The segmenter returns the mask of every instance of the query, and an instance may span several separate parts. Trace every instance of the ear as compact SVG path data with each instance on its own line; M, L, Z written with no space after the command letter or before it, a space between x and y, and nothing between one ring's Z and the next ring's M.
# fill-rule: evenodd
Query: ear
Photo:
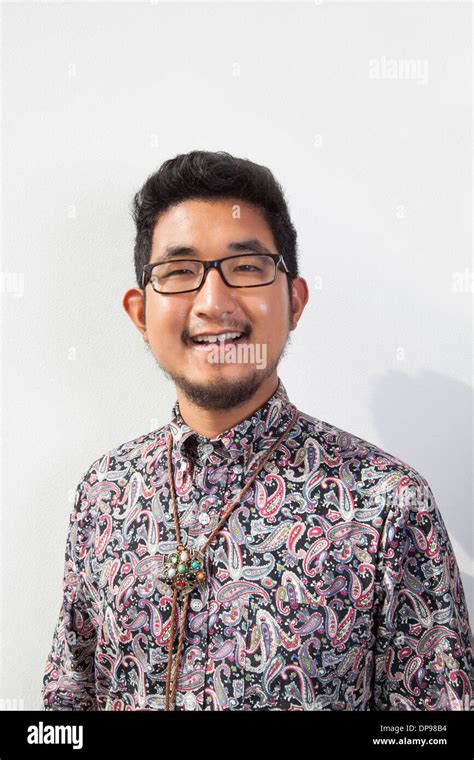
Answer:
M127 290L123 297L122 302L123 307L134 324L141 333L145 341L148 342L148 338L146 329L145 312L145 304L144 291L137 288L133 288L128 290Z
M309 299L309 289L306 280L302 277L297 277L292 282L292 290L291 307L292 311L291 316L291 330L295 329Z

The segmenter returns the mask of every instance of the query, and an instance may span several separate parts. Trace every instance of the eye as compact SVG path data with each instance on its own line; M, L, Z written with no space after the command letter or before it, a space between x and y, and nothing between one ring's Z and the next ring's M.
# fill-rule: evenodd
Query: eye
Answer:
M247 264L243 264L235 267L235 270L246 270L244 271L253 270L258 270L259 268L253 265Z
M193 274L190 270L184 269L180 269L178 270L174 270L163 275L162 276L163 279L165 279L172 276L183 274Z

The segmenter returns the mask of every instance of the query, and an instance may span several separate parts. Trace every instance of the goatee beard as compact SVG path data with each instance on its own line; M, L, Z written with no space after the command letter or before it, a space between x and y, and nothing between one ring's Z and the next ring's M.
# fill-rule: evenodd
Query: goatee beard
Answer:
M272 375L287 352L287 348L291 341L291 333L289 333L282 351L273 364L269 364L263 369L255 369L244 378L226 380L220 377L211 382L204 384L192 382L182 375L173 373L163 367L153 353L156 362L166 377L179 387L190 402L203 409L221 411L228 410L242 405L253 397L264 381ZM149 344L145 343L147 350L152 353Z
M189 381L185 376L172 374L159 365L167 378L172 380L182 391L189 401L200 408L208 410L224 411L242 405L253 397L265 380L272 375L279 361L278 359L273 366L268 366L263 370L254 370L244 378L229 379L217 378L213 381L202 384Z

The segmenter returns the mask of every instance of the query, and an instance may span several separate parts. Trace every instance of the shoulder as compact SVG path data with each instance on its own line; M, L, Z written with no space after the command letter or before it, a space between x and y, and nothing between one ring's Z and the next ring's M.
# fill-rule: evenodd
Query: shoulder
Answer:
M97 488L98 484L120 481L122 486L128 481L134 472L145 473L152 462L166 448L166 435L169 425L164 426L121 443L98 456L81 474L78 489L88 491L92 488Z
M373 533L376 547L380 541L379 551L384 558L393 557L393 564L397 558L396 546L401 553L408 539L417 545L420 552L442 550L447 557L452 551L446 526L432 489L427 479L417 468L379 446L355 434L322 420L302 414L302 437L304 454L300 453L300 459L307 467L304 474L305 490L311 501L318 505L327 505L334 519L338 516L347 523L364 526ZM311 448L315 453L310 456Z
M423 474L414 466L393 453L386 450L379 445L343 428L300 411L298 418L302 434L301 439L304 449L313 447L316 452L315 463L330 471L349 487L369 495L386 492L395 488L413 486L417 490L422 489L431 493L429 485Z

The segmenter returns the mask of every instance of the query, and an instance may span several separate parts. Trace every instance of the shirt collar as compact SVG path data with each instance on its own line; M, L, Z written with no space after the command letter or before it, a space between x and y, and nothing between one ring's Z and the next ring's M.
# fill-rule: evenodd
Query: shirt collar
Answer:
M185 423L181 415L178 400L172 410L172 418L169 428L173 436L173 447L176 458L188 456L203 465L219 464L228 459L247 465L255 453L269 448L287 427L296 409L289 399L286 389L279 377L278 387L271 397L248 417L233 427L221 433L215 438L211 439L198 433Z

